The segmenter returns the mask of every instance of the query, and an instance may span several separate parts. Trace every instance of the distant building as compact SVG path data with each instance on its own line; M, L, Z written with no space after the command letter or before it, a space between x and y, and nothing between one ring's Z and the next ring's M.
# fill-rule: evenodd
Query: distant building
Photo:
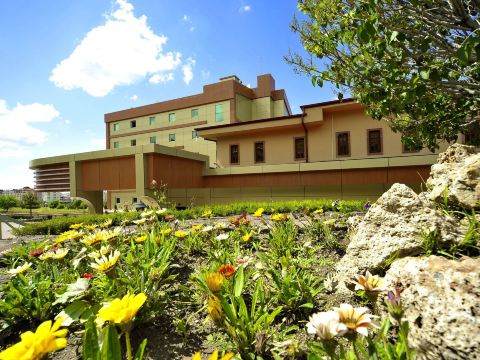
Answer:
M36 189L40 191L70 191L71 196L87 199L99 213L102 209L103 190L108 190L107 207L121 206L151 199L151 180L167 185L169 199L179 205L227 202L238 200L268 200L306 199L323 197L375 199L393 183L400 182L419 190L423 179L428 177L430 167L436 160L437 154L424 149L406 148L400 140L400 134L393 133L386 123L374 120L366 114L363 106L352 99L339 100L303 105L299 114L292 114L285 91L275 89L275 81L270 74L257 76L257 88L248 88L235 76L221 78L219 82L204 86L203 93L106 114L106 150L31 160L30 166L36 173ZM442 144L440 151L448 145Z
M28 192L32 192L36 195L39 200L41 200L40 194L34 189L33 189L29 187L24 187L20 189L18 189L0 190L0 195L11 195L15 197L19 200L21 200L23 195Z

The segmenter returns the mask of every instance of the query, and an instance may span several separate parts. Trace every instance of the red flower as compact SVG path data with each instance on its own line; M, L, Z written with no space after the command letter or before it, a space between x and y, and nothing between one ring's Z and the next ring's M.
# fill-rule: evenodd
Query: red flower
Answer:
M34 250L29 253L30 256L35 257L42 255L44 252L44 250L40 248Z
M94 275L89 273L86 273L82 275L82 278L85 278L90 279L94 277Z
M235 268L234 266L229 264L230 265L223 265L218 269L218 273L222 274L228 281L235 273Z

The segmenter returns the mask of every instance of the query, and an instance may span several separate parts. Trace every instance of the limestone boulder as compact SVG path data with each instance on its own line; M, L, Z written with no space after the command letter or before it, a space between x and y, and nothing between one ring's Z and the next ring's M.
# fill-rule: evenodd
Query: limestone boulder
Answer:
M409 257L395 261L385 275L385 283L388 289L400 288L402 305L404 312L404 320L408 320L410 328L409 335L409 343L416 351L419 359L443 359L447 360L466 359L480 359L480 259L464 258L458 261L435 256L420 258ZM377 308L385 310L384 303L387 297L385 293L383 297L379 297Z
M370 208L361 221L355 220L351 225L350 240L344 256L336 266L336 275L339 282L339 291L346 292L345 285L349 284L354 275L363 273L367 270L373 272L384 271L394 259L422 254L423 250L422 232L429 232L435 229L438 233L438 242L443 243L454 243L460 241L464 235L457 220L436 209L426 202L407 186L402 184L395 184L380 197Z
M480 153L477 154L474 147L460 144L452 144L445 152L440 154L438 158L437 163L432 166L430 176L426 182L427 188L426 196L431 200L442 204L446 199L449 205L457 206L468 209L476 208L480 207Z

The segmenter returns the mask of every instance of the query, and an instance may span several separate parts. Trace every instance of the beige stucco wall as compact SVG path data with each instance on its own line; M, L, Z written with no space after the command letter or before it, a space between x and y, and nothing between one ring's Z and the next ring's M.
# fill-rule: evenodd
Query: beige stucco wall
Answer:
M252 120L252 100L249 99L241 95L237 94L236 95L236 115L238 120L243 121L247 121Z
M216 103L190 108L182 109L171 112L161 113L142 117L134 119L125 120L109 124L111 136L121 135L121 137L114 137L110 139L110 148L114 148L114 143L118 142L120 148L131 147L131 140L135 139L137 146L149 144L151 136L156 136L156 143L160 145L175 147L181 147L185 150L209 156L211 166L216 162L216 146L215 142L203 140L202 138L192 139L192 131L199 125L172 129L162 130L162 128L187 124L194 122L207 121L207 124L201 126L227 124L230 120L230 101ZM224 120L220 122L215 121L215 105L223 103L224 115ZM198 109L199 116L195 118L191 117L191 109ZM158 128L158 131L148 132L142 134L130 135L132 132L149 131ZM175 113L175 122L169 122L169 113ZM155 124L151 125L149 123L150 116L155 116L156 120ZM135 128L130 128L130 121L135 119L137 123ZM173 142L169 141L169 134L175 134L176 140ZM119 131L114 131L113 126L117 123L121 124Z
M224 167L235 166L233 167L271 164L283 164L304 162L304 160L294 161L294 138L304 136L303 130L295 130L293 131L276 131L264 132L260 134L255 134L218 139L217 144L217 157L220 164ZM265 145L265 163L255 164L254 159L254 143L258 141L263 141ZM230 144L238 144L240 153L240 165L230 165Z
M404 153L402 150L401 135L392 131L386 122L374 120L359 109L337 112L327 113L323 115L323 122L322 126L310 129L309 132L309 162L332 160L337 159L350 159L403 156L430 154L430 150L424 149L418 152L410 153ZM367 129L382 129L382 144L383 150L381 154L369 155L367 149ZM337 157L336 152L336 132L350 132L351 157ZM313 117L310 109L307 109L307 118ZM315 113L315 118L319 115Z

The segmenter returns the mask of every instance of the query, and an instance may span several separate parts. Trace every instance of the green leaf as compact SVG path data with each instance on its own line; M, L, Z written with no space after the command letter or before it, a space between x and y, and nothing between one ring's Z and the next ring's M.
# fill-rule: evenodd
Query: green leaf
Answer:
M98 336L93 315L88 320L85 327L85 331L83 337L83 346L82 350L83 354L83 360L100 360L100 350L98 342Z
M390 36L390 42L392 42L396 40L399 33L398 31L393 31Z
M239 297L241 294L243 290L244 284L244 269L243 267L239 267L241 268L236 272L235 277L234 295L235 297Z
M55 317L55 319L61 318L63 319L62 326L70 326L73 322L77 321L82 317L85 312L91 311L91 306L88 302L77 300L70 304Z
M118 334L116 329L114 325L107 326L104 331L104 335L103 338L104 340L101 352L101 360L122 360L121 352L121 348Z
M420 73L420 77L425 80L428 80L430 75L430 72L427 70L421 70Z
M68 284L66 291L62 294L61 295L57 295L57 300L52 304L54 305L61 303L59 304L64 304L68 302L72 299L80 296L83 295L88 288L89 286L89 279L83 278L78 278L76 282L71 284Z
M142 360L144 355L145 348L147 343L147 339L144 339L139 346L136 353L134 357L134 360Z

